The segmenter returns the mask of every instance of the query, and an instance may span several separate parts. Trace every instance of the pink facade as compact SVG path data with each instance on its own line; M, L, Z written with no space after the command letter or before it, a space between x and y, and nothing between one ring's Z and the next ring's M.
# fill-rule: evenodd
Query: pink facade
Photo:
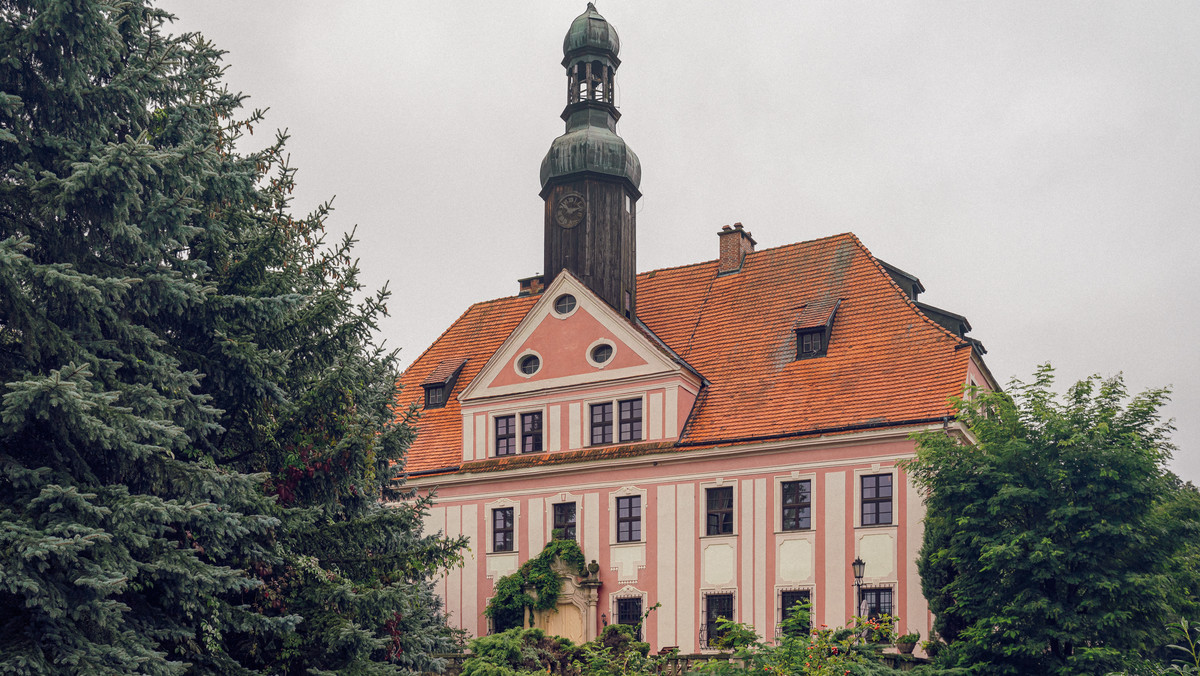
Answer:
M839 627L862 609L899 616L899 629L929 635L931 619L914 564L921 544L923 502L897 463L914 455L912 433L928 429L963 435L948 401L968 386L995 387L964 317L916 301L924 289L917 278L877 259L850 233L755 251L756 241L740 223L719 230L715 260L637 274L635 253L641 163L615 131L619 116L612 99L620 40L591 4L572 24L563 47L568 86L565 133L554 141L541 166L545 276L522 279L520 295L474 304L408 368L397 410L421 409L405 469L409 486L438 492L426 529L470 538L465 564L437 583L453 624L477 636L493 630L483 612L499 580L542 551L555 530L574 536L600 573L559 598L559 611L534 620L575 639L594 637L606 622L633 622L658 603L642 630L654 649L706 650L707 626L717 614L751 624L764 639L774 639L786 600L809 599L816 623ZM850 565L857 557L867 564L861 588L856 588Z
M439 583L454 624L478 636L488 632L488 621L482 614L497 579L540 551L551 536L554 503L576 503L579 542L586 558L601 564L599 611L615 622L616 599L641 596L644 609L660 603L644 630L653 647L677 646L684 652L698 650L708 594L732 594L737 620L753 624L764 637L773 639L784 590L810 591L815 622L839 626L855 611L854 582L849 563L857 556L867 563L864 586L890 590L902 631L918 630L927 637L931 621L914 566L921 535L922 503L895 462L911 455L913 447L905 429L733 448L717 448L687 456L649 455L621 463L619 470L606 462L560 469L540 467L508 472L505 477L469 476L440 480L438 505L428 524L451 535L466 534L475 544L464 567ZM860 512L862 476L892 476L891 525L863 526ZM809 527L785 532L781 527L781 483L811 481ZM734 497L734 534L706 536L706 490L731 486ZM617 543L614 504L621 495L641 498L641 537L637 542ZM497 553L491 547L491 511L513 507L516 516L515 551Z

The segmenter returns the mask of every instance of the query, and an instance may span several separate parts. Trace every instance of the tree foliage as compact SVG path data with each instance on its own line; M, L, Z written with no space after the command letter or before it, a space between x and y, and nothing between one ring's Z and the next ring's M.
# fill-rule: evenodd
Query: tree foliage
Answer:
M289 213L295 172L287 165L283 133L253 153L240 150L264 114L239 112L243 98L221 85L220 52L198 35L168 35L168 15L143 1L44 0L0 3L0 313L0 375L5 385L0 417L0 671L18 673L387 673L437 666L427 655L451 645L429 578L458 560L463 541L420 535L428 497L395 492L396 507L382 507L412 432L395 413L396 360L370 338L387 297L386 291L355 300L362 290L348 237L330 247L322 240L328 204L301 218Z
M1164 643L1162 628L1180 608L1195 607L1195 562L1187 575L1178 575L1180 557L1195 551L1200 520L1194 488L1183 486L1164 468L1170 454L1170 424L1159 417L1168 392L1153 389L1129 398L1121 376L1103 380L1093 376L1073 385L1063 397L1053 393L1053 369L1042 367L1031 383L1014 382L1008 393L978 391L957 402L958 414L971 431L967 439L937 431L919 435L917 458L906 467L926 493L925 539L918 563L925 594L936 617L935 629L948 644L939 659L958 666L986 666L988 674L1060 674L1105 673L1122 665L1130 654L1151 651Z

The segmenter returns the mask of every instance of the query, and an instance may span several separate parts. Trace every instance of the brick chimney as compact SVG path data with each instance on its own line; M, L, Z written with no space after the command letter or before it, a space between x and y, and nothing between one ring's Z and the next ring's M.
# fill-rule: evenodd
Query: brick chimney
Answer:
M538 295L544 290L545 286L544 276L540 275L519 279L519 296L523 296Z
M742 223L738 222L732 226L726 225L718 232L719 238L719 255L718 274L727 274L739 271L742 265L745 255L754 251L755 241L749 232L743 229Z

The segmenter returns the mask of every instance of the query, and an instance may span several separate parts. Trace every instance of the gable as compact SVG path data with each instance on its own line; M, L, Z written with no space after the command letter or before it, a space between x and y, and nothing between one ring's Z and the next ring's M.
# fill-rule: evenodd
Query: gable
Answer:
M531 334L514 349L514 355L503 364L494 378L484 386L492 389L526 382L537 383L541 386L552 386L554 382L585 382L599 371L610 375L625 371L632 373L644 372L649 363L635 348L587 309L578 307L570 315L563 317L552 311L542 316ZM517 363L526 353L539 355L543 366L535 373L527 377L519 372ZM594 348L601 344L608 345L612 351L610 358L599 365L589 359Z
M474 400L677 373L683 368L630 323L567 271L559 275L460 397L464 403ZM610 346L612 356L601 364L592 359L593 349L600 344ZM559 312L554 303L566 294L576 299L570 312ZM532 373L523 373L520 363L530 355L538 360L539 368Z

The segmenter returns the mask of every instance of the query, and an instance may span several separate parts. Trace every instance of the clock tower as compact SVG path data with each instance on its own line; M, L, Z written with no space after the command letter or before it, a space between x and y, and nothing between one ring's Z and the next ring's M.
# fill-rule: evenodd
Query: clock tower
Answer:
M566 123L566 133L555 139L541 166L541 195L545 202L544 268L547 286L563 268L569 270L594 292L627 317L633 318L636 305L636 203L640 196L641 166L636 155L615 131L620 114L614 104L615 73L620 64L618 35L590 2L586 11L573 21L564 41L564 65L567 76L567 104L561 116Z

